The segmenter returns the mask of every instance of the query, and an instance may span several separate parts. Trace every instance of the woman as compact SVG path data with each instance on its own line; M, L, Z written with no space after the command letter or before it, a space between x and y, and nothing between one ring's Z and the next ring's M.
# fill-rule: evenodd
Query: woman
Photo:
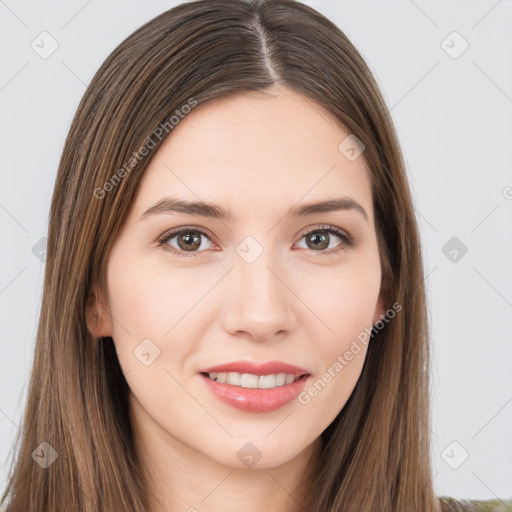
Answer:
M362 58L340 29L312 9L292 0L252 1L205 0L176 6L143 26L119 45L98 70L79 105L64 148L52 200L42 309L24 424L16 465L4 496L8 511L165 511L173 510L393 511L479 510L478 504L435 498L429 459L428 334L419 235L397 137L379 89Z

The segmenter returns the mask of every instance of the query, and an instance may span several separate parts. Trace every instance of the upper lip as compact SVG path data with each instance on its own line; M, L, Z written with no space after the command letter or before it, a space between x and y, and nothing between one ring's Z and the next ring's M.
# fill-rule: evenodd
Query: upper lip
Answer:
M280 361L257 362L253 361L235 361L211 367L201 370L201 373L224 372L230 372L245 373L257 375L265 375L283 373L293 375L297 377L310 373L307 370L291 364Z

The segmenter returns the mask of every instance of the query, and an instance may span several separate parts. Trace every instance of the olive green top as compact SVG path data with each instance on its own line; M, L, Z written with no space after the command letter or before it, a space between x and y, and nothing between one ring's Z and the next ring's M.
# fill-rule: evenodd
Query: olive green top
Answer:
M443 496L438 498L442 505L443 512L512 512L512 499L477 500L459 500L452 498Z

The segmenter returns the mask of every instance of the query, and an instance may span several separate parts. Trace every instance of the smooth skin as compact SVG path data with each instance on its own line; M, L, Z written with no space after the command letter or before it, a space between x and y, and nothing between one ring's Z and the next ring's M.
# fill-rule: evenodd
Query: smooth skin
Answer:
M178 124L153 157L142 180L130 213L107 261L107 291L94 287L102 313L95 318L92 309L88 316L89 329L96 336L111 336L130 389L130 409L138 451L146 462L159 491L153 511L299 511L297 481L313 465L321 447L320 433L332 422L347 402L361 373L366 351L365 347L306 405L296 400L270 413L243 412L215 398L198 373L206 367L243 359L257 361L281 360L309 370L308 389L342 356L361 332L383 317L384 311L379 297L381 274L368 169L362 157L350 162L337 147L349 135L325 109L286 87L275 86L265 92L240 94L198 105ZM169 211L140 216L165 196L186 200L213 203L232 213L229 221ZM358 202L367 213L368 220L355 209L318 213L306 217L286 216L292 207L343 196ZM254 467L248 467L236 455L250 441L262 455ZM160 246L158 240L173 228L205 229L211 236L195 233L175 236ZM338 227L357 241L351 248L335 234L321 232L325 226ZM253 252L260 246L263 252L251 263L241 256L240 247ZM143 347L150 348L149 365L143 364L139 344L148 339ZM186 240L198 241L187 253Z

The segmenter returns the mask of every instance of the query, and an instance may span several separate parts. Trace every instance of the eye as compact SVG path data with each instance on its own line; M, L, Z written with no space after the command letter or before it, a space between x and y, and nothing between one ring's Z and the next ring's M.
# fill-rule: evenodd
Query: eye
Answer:
M354 239L347 233L340 229L333 226L321 226L304 233L301 238L306 240L306 248L310 248L319 255L330 255L337 254L341 251L347 250L355 245ZM331 248L332 235L342 240L342 243L337 246L334 250L328 251L322 250ZM309 239L312 242L308 242Z
M204 237L211 242L212 235L208 232L199 228L186 228L181 228L165 233L158 241L158 245L178 256L182 256L186 257L195 256L203 250L207 249L200 238ZM320 226L303 234L300 240L304 239L312 241L307 243L307 247L320 255L331 255L339 253L340 251L347 250L355 245L355 241L349 234L342 230L333 226ZM343 241L334 250L326 251L324 249L332 249L331 242L332 235ZM176 238L176 245L170 242Z
M194 256L197 249L201 248L205 249L200 238L203 237L210 238L210 234L201 229L195 228L179 228L181 229L169 232L163 235L163 237L158 240L158 244L164 248L179 256ZM175 238L177 238L178 247L168 243Z

